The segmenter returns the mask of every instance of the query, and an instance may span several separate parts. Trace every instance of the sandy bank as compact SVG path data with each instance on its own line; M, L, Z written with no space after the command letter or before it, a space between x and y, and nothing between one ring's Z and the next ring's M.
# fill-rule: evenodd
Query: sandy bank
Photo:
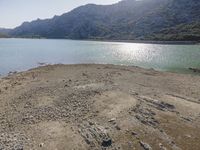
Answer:
M169 149L198 150L200 146L200 76L166 73L151 70L147 70L136 67L131 67L108 65L55 65L37 68L26 72L19 73L0 79L0 149L29 149L60 150L73 149L77 150L90 149L121 149L126 150L141 149Z

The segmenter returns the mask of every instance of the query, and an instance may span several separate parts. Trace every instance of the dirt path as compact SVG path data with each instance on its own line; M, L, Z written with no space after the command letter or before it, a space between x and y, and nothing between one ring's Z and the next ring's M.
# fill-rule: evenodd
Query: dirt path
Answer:
M159 72L152 70L147 70L136 67L131 67L108 65L55 65L37 68L29 71L8 76L0 80L0 149L31 150L82 150L109 149L114 150L118 149L129 150L144 150L152 149L164 150L168 149L199 150L200 144L200 76L176 74Z

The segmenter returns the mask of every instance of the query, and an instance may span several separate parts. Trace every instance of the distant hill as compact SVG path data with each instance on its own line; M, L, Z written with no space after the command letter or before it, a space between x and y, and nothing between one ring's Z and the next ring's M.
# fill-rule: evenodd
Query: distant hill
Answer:
M133 0L124 0L112 5L98 5L90 4L83 6L77 8L68 13L66 13L60 16L56 16L51 19L40 20L40 19L30 22L25 22L20 26L16 28L9 32L10 35L17 37L33 37L56 38L85 39L102 39L125 40L134 40L138 39L145 40L200 40L199 34L200 26L199 28L200 20L200 0L139 0L141 1Z
M4 34L8 34L11 30L12 29L0 28L0 33Z
M10 34L11 29L0 28L0 38L5 38L9 37L9 32Z
M9 36L1 33L0 33L0 38L7 38Z
M5 38L9 37L9 32L12 30L10 29L0 28L0 38Z

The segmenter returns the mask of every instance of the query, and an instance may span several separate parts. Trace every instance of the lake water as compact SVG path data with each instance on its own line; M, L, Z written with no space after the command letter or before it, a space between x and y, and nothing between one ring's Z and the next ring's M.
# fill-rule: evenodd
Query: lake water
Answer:
M41 63L54 64L62 63L63 64L76 64L85 63L108 64L127 65L131 65L138 66L146 68L153 68L157 70L165 71L180 72L188 72L188 67L200 68L200 45L168 45L154 44L132 43L107 42L85 41L61 40L33 39L0 39L0 74L4 75L11 71L21 71L36 67Z

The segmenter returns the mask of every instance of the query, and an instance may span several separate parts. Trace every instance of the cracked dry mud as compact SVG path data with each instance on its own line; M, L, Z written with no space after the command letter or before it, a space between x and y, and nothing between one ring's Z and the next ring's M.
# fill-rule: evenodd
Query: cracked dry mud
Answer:
M108 65L50 65L11 75L0 79L0 150L27 150L57 150L94 150L105 149L116 150L120 149L125 150L146 150L150 149L161 150L181 150L199 150L200 144L200 76L177 74L160 72L152 70L147 70L136 67L131 67Z

